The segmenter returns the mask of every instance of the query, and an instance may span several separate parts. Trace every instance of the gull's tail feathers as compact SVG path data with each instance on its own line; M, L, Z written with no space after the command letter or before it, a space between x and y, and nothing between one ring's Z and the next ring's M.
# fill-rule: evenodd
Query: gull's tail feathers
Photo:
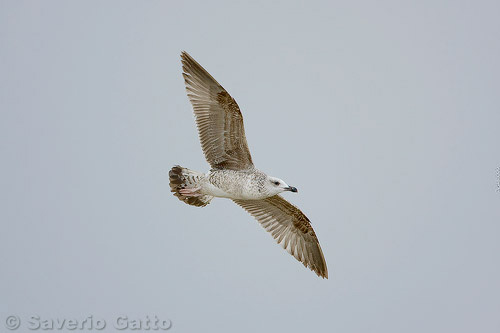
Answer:
M171 191L174 195L187 204L199 207L203 207L210 203L214 196L204 195L199 193L201 186L200 182L203 178L204 174L176 165L169 171L169 175Z

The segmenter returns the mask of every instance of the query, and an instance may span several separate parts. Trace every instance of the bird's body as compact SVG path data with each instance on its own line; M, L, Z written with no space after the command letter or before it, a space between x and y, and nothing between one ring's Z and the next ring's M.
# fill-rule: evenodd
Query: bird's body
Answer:
M246 140L241 112L236 102L218 82L190 56L184 51L181 55L187 92L193 107L202 148L206 158L212 168L208 173L204 174L179 166L174 166L169 173L171 191L182 201L192 206L205 207L214 197L229 198L242 207L258 220L289 253L323 278L327 278L328 274L325 260L316 236L308 218L296 207L278 194L286 191L297 192L296 188L288 185L281 179L269 176L256 168L253 164Z
M217 197L234 199L253 200L263 199L270 196L264 187L264 183L267 177L266 174L254 168L255 169L241 170L211 170L206 176L206 184L202 189L202 193Z

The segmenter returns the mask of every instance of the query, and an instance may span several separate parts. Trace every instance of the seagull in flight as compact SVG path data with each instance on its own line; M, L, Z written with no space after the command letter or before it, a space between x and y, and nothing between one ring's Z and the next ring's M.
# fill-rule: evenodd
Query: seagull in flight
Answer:
M176 165L169 172L171 192L180 200L190 205L201 207L208 205L214 197L229 198L248 212L271 234L278 243L306 267L315 272L319 277L328 278L327 266L317 237L308 218L295 206L283 198L280 193L287 191L296 193L297 189L278 178L270 176L259 170L253 164L244 131L243 118L237 103L229 94L207 71L186 52L181 52L181 59L187 94L193 108L202 149L211 169L208 173L201 173Z

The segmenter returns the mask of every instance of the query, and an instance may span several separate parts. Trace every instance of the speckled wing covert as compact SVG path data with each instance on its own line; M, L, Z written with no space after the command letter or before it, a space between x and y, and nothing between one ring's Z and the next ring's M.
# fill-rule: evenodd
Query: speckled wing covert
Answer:
M181 57L187 94L193 107L202 148L208 163L215 169L245 170L253 166L245 135L242 115L236 102L216 80L186 52L182 52Z
M282 245L288 252L319 276L324 278L328 278L327 266L318 240L308 218L296 207L279 195L277 195L261 200L232 200L242 207L254 217L276 239L277 243Z

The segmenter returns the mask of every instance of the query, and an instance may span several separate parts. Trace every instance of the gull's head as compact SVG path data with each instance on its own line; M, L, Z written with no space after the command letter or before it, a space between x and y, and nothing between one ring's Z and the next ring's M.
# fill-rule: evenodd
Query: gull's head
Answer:
M288 185L282 180L278 178L268 176L266 182L265 186L267 190L267 192L271 195L275 195L281 193L285 191L296 192L298 192L296 188Z

